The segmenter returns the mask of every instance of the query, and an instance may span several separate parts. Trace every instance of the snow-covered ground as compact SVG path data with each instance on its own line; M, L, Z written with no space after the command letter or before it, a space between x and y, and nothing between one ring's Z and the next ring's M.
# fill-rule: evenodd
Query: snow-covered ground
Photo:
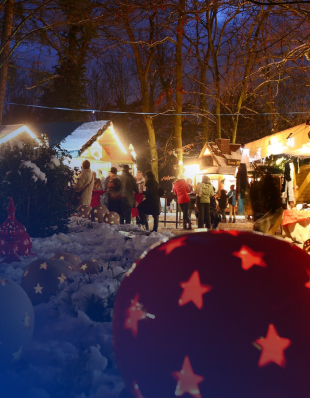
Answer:
M31 346L16 365L0 373L0 398L117 398L123 386L117 367L112 346L112 320L114 299L119 285L127 270L140 255L153 244L172 236L171 232L153 233L147 235L138 226L111 226L107 224L93 223L86 219L72 218L70 226L70 233L55 235L49 238L33 239L33 256L22 258L22 262L8 264L0 264L0 274L19 283L27 266L37 258L50 258L56 252L69 252L79 256L81 260L97 259L102 265L103 272L96 276L89 276L78 273L70 274L70 282L65 282L60 285L58 294L47 303L35 306L35 328Z

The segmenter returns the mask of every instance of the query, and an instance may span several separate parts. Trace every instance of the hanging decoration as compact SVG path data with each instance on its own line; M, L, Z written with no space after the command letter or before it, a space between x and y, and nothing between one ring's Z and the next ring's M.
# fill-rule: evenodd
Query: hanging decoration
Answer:
M0 257L5 257L2 263L11 263L15 261L20 262L19 256L29 255L31 251L32 245L30 238L26 231L26 228L20 223L16 220L15 213L16 209L14 204L12 196L9 200L9 203L7 209L8 216L5 222L0 225Z
M134 263L121 284L115 301L113 318L114 348L118 365L129 393L134 397L154 398L161 397L170 398L182 396L198 398L207 397L225 397L252 398L273 397L290 398L294 397L307 398L309 394L309 378L306 369L310 369L310 257L306 252L282 240L253 233L234 231L211 231L178 236L156 246Z

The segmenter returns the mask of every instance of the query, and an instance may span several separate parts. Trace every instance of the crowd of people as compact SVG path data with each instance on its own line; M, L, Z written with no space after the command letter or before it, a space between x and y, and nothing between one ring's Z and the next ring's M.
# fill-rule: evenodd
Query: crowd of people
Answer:
M122 174L118 175L118 169L112 166L106 179L102 174L102 170L98 170L98 178L96 172L91 172L89 160L85 160L82 164L82 171L74 187L75 191L80 193L78 205L87 205L96 206L105 205L109 210L119 213L121 224L130 224L132 220L132 209L136 207L137 211L136 223L141 225L148 231L148 215L152 216L154 221L153 226L153 231L157 231L161 209L160 198L164 192L156 180L152 171L147 171L144 177L142 172L138 170L136 178L131 174L128 164L123 166ZM223 189L217 194L208 176L203 176L201 181L194 190L191 179L187 179L180 173L173 185L172 191L177 197L177 202L183 212L183 229L191 229L191 213L194 209L198 222L198 228L217 229L219 222L227 222L226 214L227 204L229 207L229 222L235 222L236 192L232 184L228 193ZM194 201L188 194L194 194Z

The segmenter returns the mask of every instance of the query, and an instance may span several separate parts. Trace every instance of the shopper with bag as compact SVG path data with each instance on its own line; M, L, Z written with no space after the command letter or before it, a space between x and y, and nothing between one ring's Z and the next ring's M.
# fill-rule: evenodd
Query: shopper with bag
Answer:
M195 192L197 196L197 204L199 216L198 217L198 228L203 228L205 223L207 229L211 229L211 225L210 204L210 197L214 195L214 189L210 182L210 178L207 176L202 176L202 182L197 185Z
M74 197L71 204L78 206L83 205L90 205L92 197L93 187L94 183L94 179L92 173L90 169L90 162L86 159L82 164L82 171L78 178L77 183L73 187L75 192Z

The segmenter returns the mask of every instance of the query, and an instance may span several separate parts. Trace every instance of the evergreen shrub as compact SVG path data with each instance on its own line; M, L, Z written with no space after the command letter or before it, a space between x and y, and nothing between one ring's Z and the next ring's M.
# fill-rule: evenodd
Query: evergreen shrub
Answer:
M58 145L51 149L43 143L40 147L35 140L24 139L17 141L12 140L0 145L0 223L6 220L7 214L6 209L10 197L13 197L16 208L16 219L26 227L30 237L46 237L61 232L65 234L68 230L68 222L73 209L70 203L73 192L72 188L75 171L64 164L64 159L70 155Z

